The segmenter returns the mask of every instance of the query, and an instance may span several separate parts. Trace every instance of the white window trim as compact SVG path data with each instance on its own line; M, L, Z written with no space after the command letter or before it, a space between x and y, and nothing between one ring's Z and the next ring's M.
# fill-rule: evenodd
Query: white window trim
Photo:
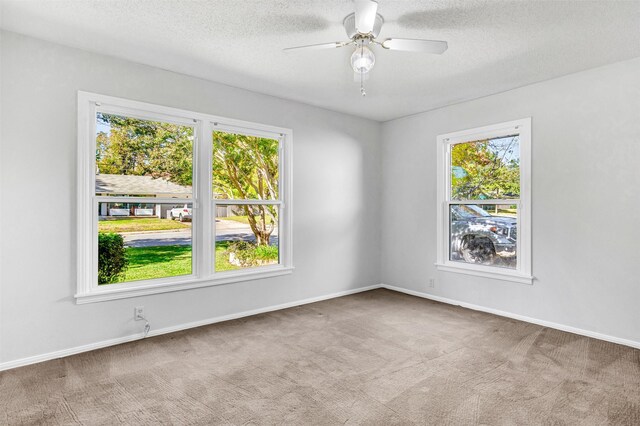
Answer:
M77 234L77 292L75 297L78 304L104 301L268 278L289 274L294 270L292 250L292 130L136 101L80 91L78 95ZM102 112L117 113L144 119L149 119L193 126L194 130L194 166L192 206L194 212L192 230L193 259L191 275L130 282L101 286L97 285L97 198L95 194L95 119L98 109ZM280 259L279 265L269 265L238 271L215 272L215 263L213 245L215 239L213 219L215 201L212 195L212 148L211 139L213 130L230 130L245 134L274 138L280 140L279 187L280 200L263 202L259 200L224 200L225 204L236 203L271 203L280 205L279 229Z
M438 270L509 281L526 284L532 284L533 280L531 269L531 117L518 120L440 135L437 138L437 203L438 207L437 216L438 225L437 230L437 259L436 266ZM518 264L515 270L503 268L457 262L449 260L449 216L448 211L450 199L450 146L454 144L493 138L515 134L519 134L520 150L520 200L518 204L518 238L517 242ZM472 204L491 204L493 200L481 200Z

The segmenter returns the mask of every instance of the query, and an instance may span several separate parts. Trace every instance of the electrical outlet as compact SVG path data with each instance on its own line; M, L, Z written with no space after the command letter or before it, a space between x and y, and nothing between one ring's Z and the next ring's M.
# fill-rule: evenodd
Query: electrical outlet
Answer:
M138 306L134 308L134 318L136 321L140 320L144 320L144 306Z
M433 278L429 278L428 285L429 288L434 288L435 286L435 279Z

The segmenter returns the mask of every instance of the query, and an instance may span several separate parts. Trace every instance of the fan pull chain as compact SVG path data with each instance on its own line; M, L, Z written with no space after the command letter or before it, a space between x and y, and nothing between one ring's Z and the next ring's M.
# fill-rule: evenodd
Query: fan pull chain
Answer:
M364 73L361 68L360 75L360 87L361 94L364 98L366 96L366 92L364 86ZM364 44L362 44L360 45L361 49L361 54L363 54L364 50Z

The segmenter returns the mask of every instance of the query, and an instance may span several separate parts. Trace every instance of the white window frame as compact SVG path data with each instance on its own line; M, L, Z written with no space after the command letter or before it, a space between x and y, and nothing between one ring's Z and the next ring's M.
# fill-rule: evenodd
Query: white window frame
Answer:
M78 104L77 249L77 292L75 297L78 304L125 298L253 280L289 274L293 272L292 239L292 129L283 128L135 101L87 92L78 91ZM97 234L98 202L107 200L132 202L132 198L95 196L95 149L96 112L105 112L139 118L192 126L194 130L193 155L193 194L191 199L193 215L192 228L192 274L188 275L97 286ZM213 130L231 130L237 133L273 138L279 141L279 200L214 200L212 188L212 142ZM227 204L279 204L279 263L235 271L215 272L215 253L213 246L215 239L215 202ZM177 199L165 199L136 197L134 202L164 202L175 203Z
M440 135L437 138L438 161L437 172L437 200L438 206L437 219L438 223L437 234L437 259L436 266L439 271L451 272L528 284L532 284L533 280L531 269L531 117L522 119ZM517 237L517 268L513 269L451 261L449 257L450 234L450 219L449 210L451 204L496 204L499 200L451 200L451 171L450 167L451 147L456 144L481 140L498 138L518 134L520 146L520 199L508 201L518 206Z

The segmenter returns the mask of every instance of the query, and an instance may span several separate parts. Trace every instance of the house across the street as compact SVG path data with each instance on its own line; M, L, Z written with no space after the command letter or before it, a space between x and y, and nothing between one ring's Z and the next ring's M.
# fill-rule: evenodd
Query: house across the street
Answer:
M112 174L97 174L95 180L95 190L96 196L108 196L129 197L176 198L176 204L158 203L146 203L100 202L98 208L100 217L132 216L147 217L167 217L167 212L178 205L183 205L185 201L192 198L192 186L182 186L162 178L155 178L151 176L124 175Z

